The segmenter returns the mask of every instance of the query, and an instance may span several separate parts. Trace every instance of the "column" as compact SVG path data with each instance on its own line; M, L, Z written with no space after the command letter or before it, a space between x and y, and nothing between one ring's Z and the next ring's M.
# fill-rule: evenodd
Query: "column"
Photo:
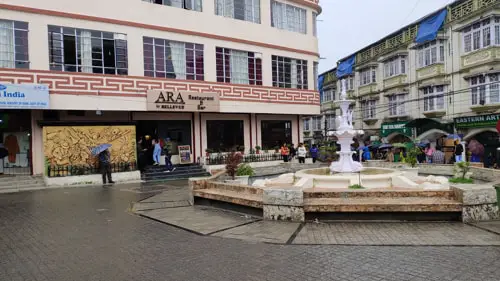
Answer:
M31 145L32 155L31 164L33 168L33 175L43 175L45 172L45 161L43 145L43 131L42 127L38 126L37 122L43 119L42 111L38 110L31 110L31 140L32 144Z

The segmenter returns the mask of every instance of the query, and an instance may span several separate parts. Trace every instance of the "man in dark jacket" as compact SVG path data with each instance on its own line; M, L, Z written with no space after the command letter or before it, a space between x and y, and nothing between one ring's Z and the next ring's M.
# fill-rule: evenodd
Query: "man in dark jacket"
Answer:
M106 150L100 153L99 156L99 166L101 170L103 182L104 185L106 185L106 176L109 184L113 184L111 173L111 169L110 154L109 150L106 149Z

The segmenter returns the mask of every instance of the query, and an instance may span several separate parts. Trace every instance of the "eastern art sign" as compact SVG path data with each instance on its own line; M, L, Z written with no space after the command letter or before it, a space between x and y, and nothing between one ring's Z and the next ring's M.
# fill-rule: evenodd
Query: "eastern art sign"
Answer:
M147 90L147 111L169 111L192 112L220 112L219 94L215 93L203 93L179 91L157 90Z
M0 84L0 108L19 109L49 109L49 90L48 86L40 84Z
M491 127L495 127L497 123L500 119L500 114L498 114L500 113L494 114L475 116L459 117L454 119L455 127L458 128L470 128Z
M406 127L407 122L396 122L392 123L383 123L381 126L381 134L384 138L395 132L400 133L407 136L411 136L412 132L411 128Z

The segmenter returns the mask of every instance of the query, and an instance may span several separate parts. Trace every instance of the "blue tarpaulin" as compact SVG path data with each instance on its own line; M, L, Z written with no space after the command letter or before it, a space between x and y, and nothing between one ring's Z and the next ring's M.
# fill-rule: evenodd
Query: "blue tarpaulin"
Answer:
M318 78L318 90L320 94L320 101L323 101L323 84L325 76L324 75L320 75Z
M447 9L443 9L443 10L426 19L420 23L415 41L417 43L422 43L436 39L438 31L442 26L446 18L447 14Z
M355 57L353 54L353 56L343 61L338 65L336 75L338 79L342 78L342 77L353 73L353 67L355 63Z

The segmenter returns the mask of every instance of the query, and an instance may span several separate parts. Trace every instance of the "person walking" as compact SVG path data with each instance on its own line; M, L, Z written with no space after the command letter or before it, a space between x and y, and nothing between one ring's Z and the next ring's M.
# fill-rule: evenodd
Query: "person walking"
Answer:
M461 162L463 161L462 156L464 150L463 149L463 145L459 142L461 141L457 140L455 142L454 153L455 157L455 161L456 163Z
M445 164L445 153L441 151L441 148L437 146L431 157L431 162L435 164Z
M282 156L285 163L289 161L289 157L290 153L289 149L286 143L284 143L280 150L281 154L281 156Z
M159 143L155 138L152 142L154 147L153 154L153 165L158 166L160 162L161 151L161 147Z
M318 149L316 144L313 144L310 150L310 153L312 160L313 163L317 163L316 162L318 155L319 150Z
M303 144L301 143L300 142L297 151L297 155L299 162L305 164L305 160L307 152L307 151Z
M111 170L110 153L108 149L107 149L99 153L99 165L101 172L102 176L103 184L106 185L106 179L109 184L113 184L115 183L112 179Z
M164 172L171 172L175 170L176 169L173 165L171 161L171 156L169 148L169 139L166 139L166 141L164 147L165 159L165 163L167 170Z
M428 144L427 144L424 151L426 158L426 162L428 163L432 163L432 156L434 152L434 149L432 148L430 143Z

